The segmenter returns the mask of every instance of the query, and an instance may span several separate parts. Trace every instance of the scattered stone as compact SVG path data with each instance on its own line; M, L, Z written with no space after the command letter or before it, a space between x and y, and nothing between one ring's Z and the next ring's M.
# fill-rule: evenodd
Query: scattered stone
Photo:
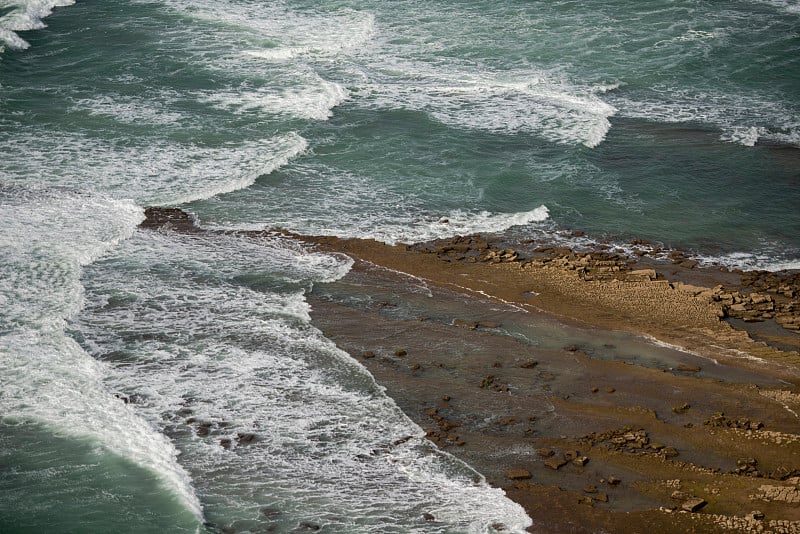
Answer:
M302 532L315 532L320 530L321 526L317 524L308 521L304 521L299 524L297 531Z
M219 443L222 447L226 449L230 449L232 444L232 440L228 438L222 438L224 439L220 439Z
M671 499L678 501L685 501L690 498L690 495L685 492L678 490L674 490L670 496Z
M759 511L753 511L748 514L748 517L754 520L761 520L765 518L765 514Z
M615 388L611 387L604 388L607 393L614 393L616 391Z
M597 393L599 392L599 388L595 387L594 386L591 390L592 393Z
M375 353L372 351L365 351L360 355L365 359L370 359L375 357Z
M513 417L507 417L502 419L497 423L501 426L509 426L518 423L519 421L517 418Z
M418 363L414 363L408 368L413 371L419 370L421 369L421 365Z
M435 520L435 516L432 514L427 512L423 514L423 519L427 521L431 521Z
M588 485L583 488L583 490L584 492L592 494L597 493L597 489L596 486L592 485Z
M758 477L762 476L758 469L758 463L756 459L752 458L742 458L737 460L737 468L731 473L745 476Z
M615 486L621 484L621 480L614 476L609 476L606 481L608 485Z
M553 449L549 448L540 448L535 452L541 457L548 458L554 456L555 452Z
M597 494L594 497L595 500L601 502L606 503L610 500L607 494L602 492Z
M678 371L695 373L701 371L701 368L699 366L695 366L683 364L682 364L677 367Z
M530 472L524 469L517 469L513 470L506 471L506 477L512 480L526 480L531 478L532 476Z
M590 459L586 456L580 456L578 457L573 459L572 462L575 465L582 467L586 465Z
M520 368L526 368L524 369L532 368L538 365L539 362L535 360L529 360L525 362L524 362L519 365Z
M399 357L403 357L407 355L407 351L404 349L398 349L394 351L395 356Z
M477 321L475 324L480 327L492 329L496 329L502 327L501 323L499 323L491 321Z
M751 421L750 419L744 418L736 419L725 416L723 412L715 412L710 419L704 421L704 425L718 427L737 428L747 430L760 430L764 428L763 422L759 421Z
M691 498L686 501L681 505L681 509L688 512L693 513L698 511L709 503L701 498Z

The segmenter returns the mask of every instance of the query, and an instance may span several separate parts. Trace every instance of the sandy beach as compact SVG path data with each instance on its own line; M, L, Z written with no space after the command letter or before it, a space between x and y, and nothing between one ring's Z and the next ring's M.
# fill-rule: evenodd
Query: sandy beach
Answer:
M529 243L513 243L477 236L411 246L324 237L292 236L319 250L349 255L355 262L352 271L340 281L315 286L309 296L315 325L330 339L365 365L405 413L423 428L431 442L468 463L525 508L534 522L530 532L558 533L800 532L800 356L795 311L798 307L797 274L746 273L703 267L677 253L645 251L630 256L600 245L594 250L577 252ZM177 210L148 210L145 227L197 232L189 216Z

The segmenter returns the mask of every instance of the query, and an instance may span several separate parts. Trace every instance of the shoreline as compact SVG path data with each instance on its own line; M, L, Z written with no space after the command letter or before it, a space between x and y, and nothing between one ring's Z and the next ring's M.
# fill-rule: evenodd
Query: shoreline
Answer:
M724 295L749 296L762 276L640 259L633 263L606 250L586 254L563 250L510 250L509 243L474 236L430 243L391 246L368 240L303 236L278 232L324 252L347 254L356 263L341 281L316 285L307 297L312 309L312 323L341 348L359 360L433 443L471 465L526 510L534 522L530 532L552 533L629 532L800 532L800 372L800 355L755 340L727 322ZM144 228L169 227L177 232L220 233L197 228L189 215L179 210L148 210ZM785 307L788 297L765 290L772 300L752 299L735 310L761 314ZM532 342L530 337L561 328L567 338ZM799 336L787 328L773 343L791 347ZM797 276L790 273L775 282L785 289ZM642 336L685 348L688 352L648 342ZM276 232L225 232L255 237ZM361 299L348 299L357 290Z

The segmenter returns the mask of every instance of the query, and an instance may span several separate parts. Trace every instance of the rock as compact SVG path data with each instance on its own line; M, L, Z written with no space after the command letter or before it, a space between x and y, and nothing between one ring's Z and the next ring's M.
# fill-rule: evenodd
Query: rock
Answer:
M564 451L564 459L568 461L572 461L580 456L580 452L575 450L566 450L568 451Z
M526 368L524 369L532 368L538 365L539 362L536 360L529 360L525 362L524 362L519 365L520 368Z
M609 499L607 494L602 492L595 495L594 498L597 501L607 503Z
M256 441L257 435L250 433L237 433L237 441L240 445L252 443L252 442Z
M375 357L375 353L372 351L365 351L360 355L365 359L370 359Z
M616 391L615 388L611 387L604 388L607 393L614 393Z
M555 452L553 449L549 448L540 448L535 452L541 457L548 458L554 456Z
M320 530L321 526L317 524L306 521L301 522L296 530L298 532L315 532Z
M220 439L219 443L222 447L229 450L232 444L232 440L228 438L222 438L224 439Z
M696 373L694 372L698 372L702 369L698 366L695 366L683 364L682 364L677 367L678 372L679 371L688 372Z
M494 322L490 321L477 321L476 325L480 327L488 328L493 329L499 328L502 326L501 323Z
M265 507L260 510L261 514L262 514L267 517L273 519L281 515L281 511L277 509L268 507Z
M467 328L473 330L477 328L478 323L474 322L468 322L458 319L454 319L453 324L453 325L458 327Z
M587 462L588 464L589 458L586 456L580 456L578 457L573 459L572 462L575 465L582 467L586 465Z
M510 470L506 472L506 477L512 480L526 480L531 478L532 476L530 472L526 470L522 469L516 469L514 470Z
M682 414L689 410L690 406L688 403L684 403L680 405L672 407L672 411L677 414Z
M395 356L399 357L403 357L407 355L407 351L404 349L398 349L394 351Z
M545 461L544 465L554 470L558 470L568 462L564 458L552 457Z
M665 458L669 458L678 456L678 451L673 447L665 447L659 451Z
M691 498L686 501L681 505L681 509L685 511L693 513L698 511L709 503L701 498Z
M754 520L761 520L765 518L765 514L759 511L753 511L746 515L748 517Z
M423 514L423 519L427 521L431 521L435 520L435 516L432 514L426 512L426 513Z
M606 481L609 485L615 486L620 484L621 482L622 481L614 476L609 476Z

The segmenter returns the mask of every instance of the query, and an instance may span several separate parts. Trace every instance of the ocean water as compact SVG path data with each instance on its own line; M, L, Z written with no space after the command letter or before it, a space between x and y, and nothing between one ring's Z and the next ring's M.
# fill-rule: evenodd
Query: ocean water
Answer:
M800 267L800 4L797 0L664 1L401 1L130 0L0 0L0 404L0 532L284 532L322 527L325 532L462 532L523 531L533 520L467 465L433 449L366 371L311 326L305 294L315 285L339 279L351 268L347 257L311 253L286 238L209 237L137 230L146 205L180 206L211 228L256 229L279 227L302 233L370 237L394 244L482 231L532 235L579 228L591 239L622 243L638 237L689 251L707 262L775 270Z

